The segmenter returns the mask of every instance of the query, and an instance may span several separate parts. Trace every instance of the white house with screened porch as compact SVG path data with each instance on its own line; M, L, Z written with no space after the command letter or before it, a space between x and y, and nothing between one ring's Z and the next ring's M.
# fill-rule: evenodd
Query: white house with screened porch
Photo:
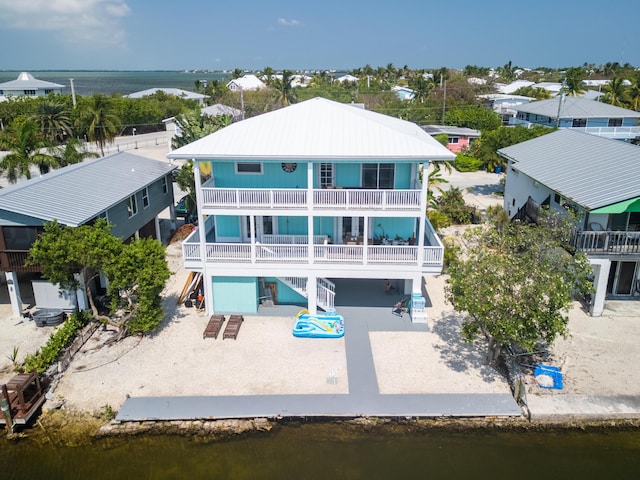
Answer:
M335 279L380 279L380 286L388 278L406 295L412 295L412 321L424 321L423 276L441 274L444 247L426 217L427 185L421 179L430 161L452 160L454 155L415 124L323 98L316 98L238 122L170 153L168 158L195 161L195 177L199 227L182 243L185 269L202 272L207 314L228 312L255 313L261 306L279 304L303 304L312 313L334 307Z

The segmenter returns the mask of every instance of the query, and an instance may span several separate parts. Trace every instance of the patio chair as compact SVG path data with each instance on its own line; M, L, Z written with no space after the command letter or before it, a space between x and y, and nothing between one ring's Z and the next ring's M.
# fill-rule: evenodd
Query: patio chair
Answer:
M237 337L240 328L244 320L243 315L231 315L228 320L227 324L223 333L223 339L231 338L235 340Z
M212 315L209 320L207 324L203 333L203 339L212 337L216 339L220 331L225 320L225 317L222 315Z
M409 313L410 309L410 297L407 297L397 302L396 302L392 308L392 314L396 315L397 316L402 317L403 313Z

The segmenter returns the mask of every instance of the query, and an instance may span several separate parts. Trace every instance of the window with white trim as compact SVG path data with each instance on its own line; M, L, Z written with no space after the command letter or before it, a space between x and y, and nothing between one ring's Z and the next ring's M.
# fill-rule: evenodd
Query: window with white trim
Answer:
M143 208L147 208L149 205L149 200L148 189L146 186L142 191L142 196Z
M459 142L459 137L449 137L448 139L448 143L453 144L458 144Z
M235 174L263 174L262 163L254 163L245 162L241 163L235 163Z
M334 186L334 169L332 163L321 163L319 169L320 167L320 188L324 188Z
M128 215L129 219L137 214L137 200L135 195L133 195L128 198L127 203L127 207Z
M362 188L381 189L394 189L394 164L390 163L383 164L362 164Z

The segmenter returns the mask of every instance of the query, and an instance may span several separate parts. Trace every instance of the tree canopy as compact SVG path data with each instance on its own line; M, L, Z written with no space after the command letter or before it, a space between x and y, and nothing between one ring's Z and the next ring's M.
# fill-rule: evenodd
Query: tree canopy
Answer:
M164 247L157 241L149 239L134 240L126 244L110 233L111 227L105 219L98 219L94 224L69 227L54 221L46 224L42 234L31 247L29 263L41 265L44 278L64 289L76 290L81 287L86 293L94 317L119 328L119 339L129 333L143 333L156 329L164 316L160 294L170 274L165 257ZM105 274L109 282L107 294L111 299L111 315L101 314L92 295L90 285L101 273Z
M470 342L482 334L489 338L490 358L503 346L518 345L531 352L538 341L542 340L550 344L559 336L567 334L568 310L576 293L588 293L593 289L589 279L592 272L587 259L583 253L571 254L565 249L573 228L571 220L554 213L542 211L539 225L500 222L488 227L478 227L465 232L466 250L448 266L450 276L446 290L446 297L457 310L467 315L462 328L463 337Z

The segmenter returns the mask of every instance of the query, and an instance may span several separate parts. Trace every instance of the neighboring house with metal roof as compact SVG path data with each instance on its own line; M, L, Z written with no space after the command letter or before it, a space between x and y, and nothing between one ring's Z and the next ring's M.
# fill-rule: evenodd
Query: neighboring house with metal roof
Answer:
M266 88L266 84L263 82L256 76L252 74L247 74L239 78L234 79L228 82L226 86L233 91L247 91L258 90Z
M512 94L503 94L497 93L495 94L488 94L480 95L477 97L483 99L485 105L500 115L502 119L503 125L509 125L511 118L515 117L516 113L515 107L524 104L528 104L536 98Z
M202 273L207 313L254 313L272 304L303 304L314 315L319 307L326 310L335 307L336 284L330 279L371 280L384 296L384 279L394 280L402 293L413 296L412 321L426 322L422 292L424 276L441 274L443 261L443 246L426 216L427 185L419 180L431 160L454 160L454 155L414 123L322 98L315 98L235 123L168 154L171 159L195 159L197 170L211 172L205 182L195 175L199 228L182 243L185 269Z
M504 207L512 218L527 220L535 219L538 206L544 205L555 211L574 210L579 216L576 233L573 241L574 247L586 253L594 270L596 292L590 305L592 316L602 315L605 299L612 298L639 301L640 294L640 146L565 129L498 150L499 154L508 161L504 200Z
M463 127L438 125L427 125L420 127L432 136L441 135L447 135L448 143L446 146L449 150L455 153L468 149L473 141L480 137L481 132L477 130Z
M511 121L511 125L523 125L528 127L534 125L572 129L607 138L623 140L630 140L640 136L639 112L580 97L560 95L550 99L514 106L517 114Z
M242 120L244 116L244 111L222 104L215 104L215 105L204 107L200 110L201 115L206 115L214 117L220 115L230 115L233 122ZM177 135L181 135L182 131L176 121L176 117L171 117L163 120L165 126L165 130L171 133L171 137Z
M41 97L49 95L50 93L59 94L65 86L55 83L36 79L30 72L21 72L18 76L16 80L0 83L0 97L20 96Z
M207 97L208 96L198 93L184 90L176 88L152 88L141 91L135 92L124 96L126 98L138 99L143 97L152 95L158 92L162 92L167 95L171 95L187 100L193 100L202 105Z
M171 218L175 221L172 180L171 173L176 167L167 163L122 152L116 154L83 162L56 170L42 176L0 189L0 268L17 289L19 275L39 274L40 267L25 265L30 247L47 222L55 220L64 225L74 227L90 223L101 217L105 218L113 225L112 233L126 241L133 237L145 237L160 238L159 213L171 207ZM10 295L15 314L19 315L22 309L19 291L14 290Z

